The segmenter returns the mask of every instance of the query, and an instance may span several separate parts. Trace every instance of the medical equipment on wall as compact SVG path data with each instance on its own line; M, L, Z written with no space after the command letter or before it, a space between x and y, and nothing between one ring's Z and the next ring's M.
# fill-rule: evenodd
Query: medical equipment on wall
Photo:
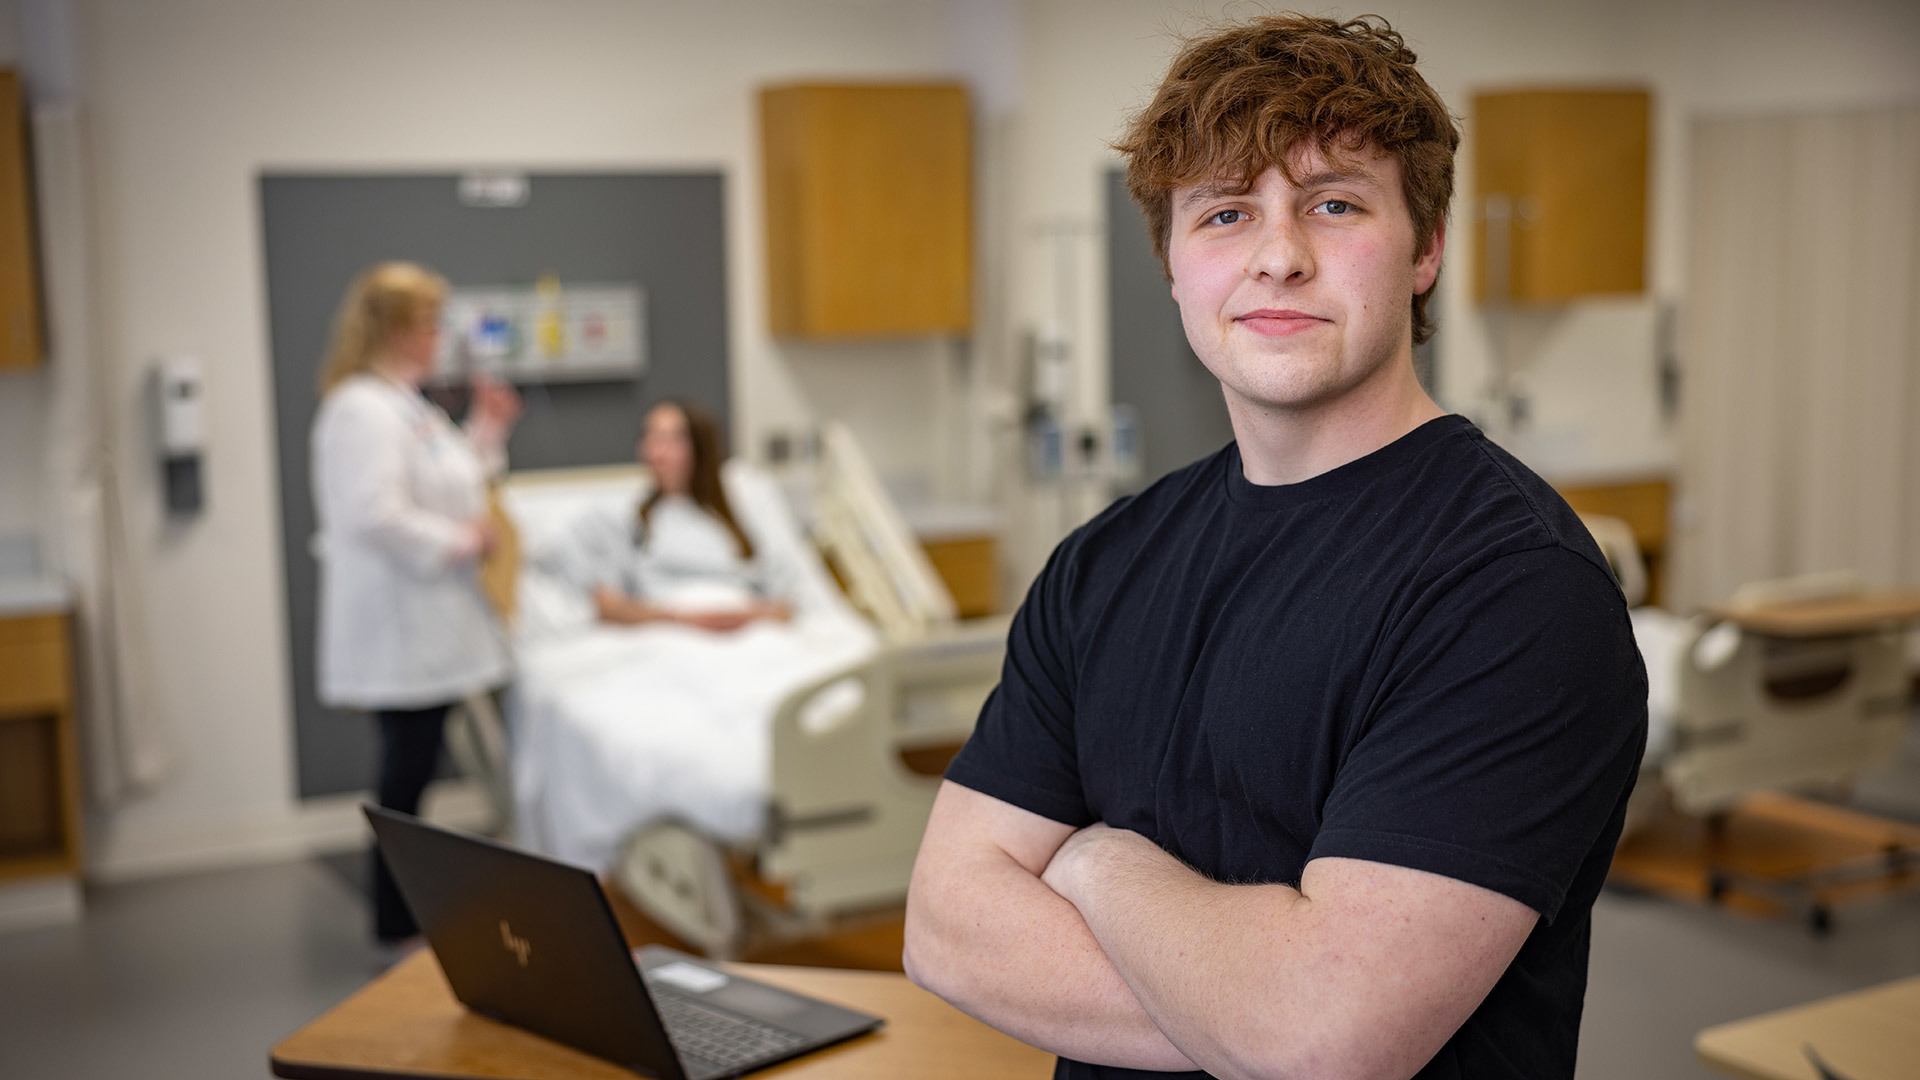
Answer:
M1143 443L1143 433L1137 410L1129 404L1114 404L1109 415L1109 429L1106 444L1108 452L1108 473L1115 485L1121 488L1132 488L1143 477L1145 450Z
M1027 471L1035 481L1057 481L1065 471L1065 439L1062 417L1066 410L1071 373L1072 343L1059 323L1052 323L1028 332L1024 341L1022 384L1022 419L1025 436Z
M171 515L186 515L200 512L205 504L202 468L206 437L202 377L197 360L175 356L156 361L149 374L147 393L151 428L161 468L165 507Z

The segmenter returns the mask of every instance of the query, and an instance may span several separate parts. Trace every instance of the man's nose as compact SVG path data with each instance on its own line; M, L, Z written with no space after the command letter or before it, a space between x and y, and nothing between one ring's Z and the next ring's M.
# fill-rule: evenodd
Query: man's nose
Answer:
M1311 248L1296 222L1282 219L1265 222L1260 225L1255 244L1249 255L1245 271L1249 277L1264 277L1279 283L1298 283L1311 278L1314 268Z

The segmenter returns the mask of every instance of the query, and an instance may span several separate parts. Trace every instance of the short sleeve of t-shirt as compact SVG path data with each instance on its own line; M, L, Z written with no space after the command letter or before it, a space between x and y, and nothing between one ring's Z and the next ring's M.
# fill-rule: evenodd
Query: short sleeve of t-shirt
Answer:
M1498 557L1456 583L1430 605L1409 615L1405 631L1389 633L1366 722L1338 768L1309 857L1343 857L1382 862L1441 874L1506 894L1552 920L1576 875L1628 788L1644 748L1646 681L1618 589L1596 566L1565 548L1545 547Z
M1016 614L1010 629L1000 683L986 702L972 734L948 769L946 779L1064 824L1081 828L1094 820L1083 795L1076 754L1074 723L1075 672L1071 647L1067 600L1073 585L1073 553L1079 533L1057 546Z

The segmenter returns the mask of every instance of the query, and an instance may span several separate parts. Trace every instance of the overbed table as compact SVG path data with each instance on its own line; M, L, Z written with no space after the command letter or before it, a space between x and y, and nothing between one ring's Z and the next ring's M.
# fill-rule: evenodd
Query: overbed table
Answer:
M1725 607L1709 608L1708 614L1760 635L1781 638L1808 638L1865 633L1881 629L1893 629L1920 621L1920 588L1876 591L1855 596L1738 608Z
M291 1080L359 1080L367 1078L494 1080L531 1077L561 1077L585 1080L634 1080L635 1074L610 1063L518 1029L467 1012L455 999L430 951L421 950L273 1048L270 1059L273 1074ZM878 1031L752 1074L757 1077L893 1080L903 1078L1047 1077L1054 1058L979 1023L895 973L728 963L727 968L765 982L884 1017L887 1022Z

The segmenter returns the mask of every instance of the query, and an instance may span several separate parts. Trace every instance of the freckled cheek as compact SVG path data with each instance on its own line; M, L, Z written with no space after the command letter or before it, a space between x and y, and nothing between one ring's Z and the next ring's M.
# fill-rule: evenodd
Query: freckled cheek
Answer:
M1239 274L1213 266L1182 266L1176 263L1173 267L1173 295L1183 311L1213 313L1223 308L1231 296L1239 280Z

